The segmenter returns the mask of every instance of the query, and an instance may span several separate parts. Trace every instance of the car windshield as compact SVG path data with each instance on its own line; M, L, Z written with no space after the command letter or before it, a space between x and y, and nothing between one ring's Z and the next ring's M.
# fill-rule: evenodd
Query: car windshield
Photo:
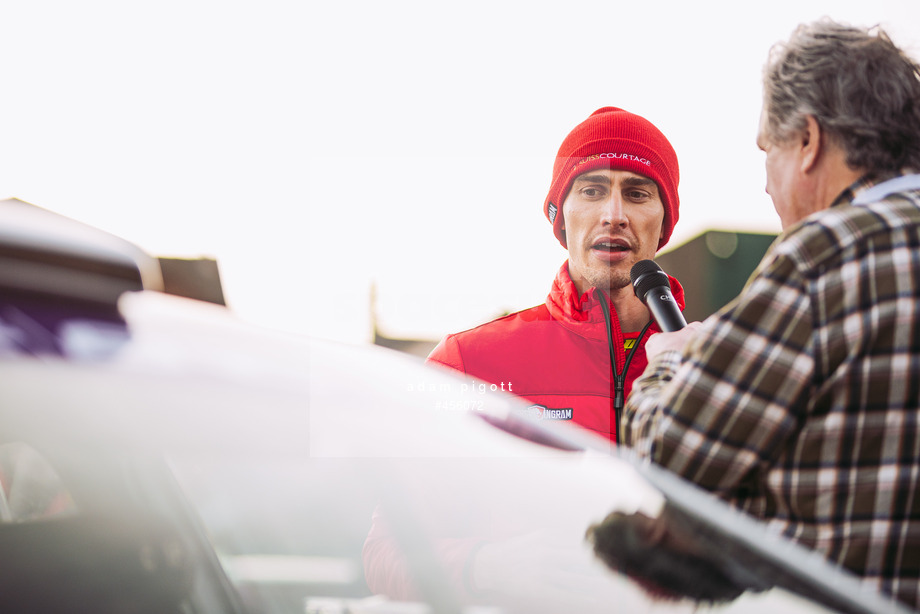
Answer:
M308 458L206 457L194 454L172 455L169 465L197 512L225 570L253 611L330 612L612 612L701 611L696 601L659 601L669 593L614 572L596 555L586 534L613 516L657 518L665 508L665 497L626 461L592 451L571 452L533 444L495 428L490 422L456 414L448 420L454 439L475 442L461 453L447 443L443 452L422 454L393 444L388 454L322 454L335 448L322 446ZM782 589L749 592L718 609L729 612L820 612L826 610ZM399 442L398 433L378 430L374 436ZM394 415L392 429L405 426ZM706 583L705 575L690 580Z

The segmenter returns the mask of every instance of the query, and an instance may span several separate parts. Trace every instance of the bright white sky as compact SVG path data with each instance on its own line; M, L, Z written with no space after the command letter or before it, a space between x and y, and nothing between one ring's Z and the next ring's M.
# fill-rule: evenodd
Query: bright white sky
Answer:
M8 2L0 11L0 79L4 95L0 120L0 197L16 197L120 235L155 255L218 258L228 302L243 318L268 326L356 343L370 340L369 289L376 282L381 326L388 335L436 337L480 323L499 312L542 302L564 254L541 211L556 150L568 131L600 106L619 106L648 117L671 139L681 161L681 217L670 246L675 246L709 228L779 231L778 221L764 190L763 158L754 143L760 107L760 71L771 43L786 38L796 25L825 15L857 25L883 24L898 44L920 56L920 3L915 0L727 2L503 2L499 0L455 2L158 1Z

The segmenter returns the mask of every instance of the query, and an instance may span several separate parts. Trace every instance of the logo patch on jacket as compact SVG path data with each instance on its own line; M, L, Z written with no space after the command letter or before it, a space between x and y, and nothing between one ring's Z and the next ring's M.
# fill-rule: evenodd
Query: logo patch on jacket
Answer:
M527 418L539 420L572 420L574 411L573 408L549 408L546 406L538 404L534 404L522 409L514 409L515 413Z

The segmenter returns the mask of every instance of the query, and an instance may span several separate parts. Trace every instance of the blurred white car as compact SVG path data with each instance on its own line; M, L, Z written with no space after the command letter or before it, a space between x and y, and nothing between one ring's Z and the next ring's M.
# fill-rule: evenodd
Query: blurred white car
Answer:
M341 345L264 331L239 322L228 309L158 293L156 262L125 242L23 203L0 202L0 602L3 612L133 612L456 613L699 612L713 602L719 612L899 612L904 610L798 546L767 534L764 527L677 479L619 456L593 435L557 423L547 428L518 399L388 350ZM665 523L669 539L643 541L643 527Z

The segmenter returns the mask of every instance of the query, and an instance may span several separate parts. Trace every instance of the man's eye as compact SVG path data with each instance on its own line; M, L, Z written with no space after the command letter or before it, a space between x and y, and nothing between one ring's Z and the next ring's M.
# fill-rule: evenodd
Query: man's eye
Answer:
M582 189L582 194L587 197L595 197L600 195L600 190L596 188L589 188L591 187Z
M650 197L648 193L644 191L638 190L633 190L626 193L626 196L630 199L634 201L639 201L648 199Z

